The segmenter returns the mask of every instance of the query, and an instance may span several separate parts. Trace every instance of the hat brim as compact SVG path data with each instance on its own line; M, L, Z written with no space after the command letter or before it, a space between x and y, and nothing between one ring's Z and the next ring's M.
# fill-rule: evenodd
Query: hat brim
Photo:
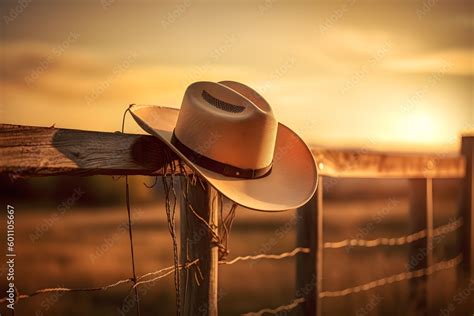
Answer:
M299 136L283 124L279 123L278 127L273 164L271 173L264 177L256 179L244 179L225 176L202 167L192 162L177 149L171 142L174 127L178 118L179 110L173 108L157 106L138 106L134 105L131 109L131 113L136 122L147 132L159 138L172 150L191 168L208 181L210 185L234 202L247 208L260 211L282 211L297 208L305 204L313 195L317 187L318 175L316 165L311 151Z

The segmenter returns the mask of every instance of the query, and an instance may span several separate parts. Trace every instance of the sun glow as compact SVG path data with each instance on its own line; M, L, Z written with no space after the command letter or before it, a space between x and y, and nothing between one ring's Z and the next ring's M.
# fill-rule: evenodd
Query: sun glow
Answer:
M169 15L175 11L177 5L167 1L147 2L137 8L131 0L114 1L108 13L98 10L95 1L85 1L73 6L63 3L35 2L4 30L2 37L2 75L0 79L0 123L59 127L89 130L115 131L126 106L131 103L161 105L179 108L186 86L195 81L235 80L246 84L257 90L271 105L278 120L297 131L308 144L331 147L368 147L378 150L410 151L420 148L424 150L458 150L460 133L474 131L474 114L472 104L472 82L473 78L470 11L446 1L437 3L437 10L431 10L424 19L412 18L421 5L415 1L403 1L396 5L374 7L371 1L359 1L336 19L332 20L339 7L336 1L295 2L287 1L261 9L250 1L240 1L238 7L226 3L204 2L185 11L170 24ZM8 13L16 1L4 1ZM368 20L367 12L378 12ZM229 19L230 6L234 14ZM132 132L143 132L138 128Z
M395 132L399 135L394 135L395 138L399 138L401 142L414 143L435 144L440 142L447 134L443 132L446 128L446 123L443 124L433 113L423 112L415 112L404 117L399 120L399 126Z

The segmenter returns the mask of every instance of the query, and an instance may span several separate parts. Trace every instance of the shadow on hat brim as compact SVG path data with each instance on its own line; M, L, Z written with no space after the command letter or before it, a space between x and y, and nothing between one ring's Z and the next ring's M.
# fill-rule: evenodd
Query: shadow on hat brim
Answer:
M170 147L190 168L194 170L205 179L217 190L232 201L247 208L260 211L282 211L297 208L306 203L313 195L317 186L318 177L316 165L311 152L307 146L299 136L283 124L279 123L272 170L268 176L256 179L244 179L225 176L206 169L192 162L183 155L171 142L172 133L180 110L172 108L156 106L138 106L134 105L131 109L131 113L136 122L147 132L157 137Z

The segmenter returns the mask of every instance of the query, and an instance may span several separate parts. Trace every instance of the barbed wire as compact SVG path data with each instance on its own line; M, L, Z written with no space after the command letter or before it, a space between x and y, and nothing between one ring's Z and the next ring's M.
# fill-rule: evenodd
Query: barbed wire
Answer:
M219 265L220 264L230 265L240 261L252 260L267 259L273 259L277 260L285 258L294 256L299 253L310 253L311 250L308 248L298 247L289 252L285 252L277 255L271 254L265 254L242 256L237 257L229 261L219 261Z
M23 299L35 296L40 294L44 294L58 292L80 292L103 291L116 287L123 284L133 283L132 290L144 284L152 282L165 277L174 273L176 268L172 265L155 271L144 274L136 278L136 282L135 284L132 278L120 280L110 284L98 287L86 288L66 288L64 287L38 289L30 294L20 294L16 295L17 301ZM294 256L299 253L309 253L311 249L307 248L298 247L289 252L285 252L280 254L262 254L250 256L240 256L228 261L219 261L219 264L230 265L234 264L240 261L267 259L274 259L274 260L286 258ZM178 270L184 269L188 269L195 265L197 266L199 262L199 258L184 264L178 265ZM7 297L0 298L0 303L6 302ZM150 279L146 279L153 276L157 276Z
M126 283L133 283L132 277L127 279L119 280L114 283L107 285L99 287L83 288L64 288L66 287L46 288L37 290L29 294L20 294L16 288L17 295L15 295L16 303L20 300L32 297L41 294L53 293L62 292L84 292L101 291L105 291L111 288L113 288ZM5 303L8 298L4 297L0 299L0 303Z
M459 264L462 259L462 254L450 260L440 262L428 268L401 273L350 288L337 291L326 291L319 293L320 297L330 297L343 296L367 290L384 285L408 279L425 276L437 271L451 268ZM41 294L56 292L77 292L104 291L117 286L127 283L134 283L132 278L115 281L114 283L99 287L85 288L64 288L64 287L40 289L30 294L17 294L17 300L23 299ZM311 253L310 248L298 247L290 251L277 254L264 254L241 256L236 257L228 261L220 259L219 264L227 265L231 265L241 261L268 259L277 260L295 256L300 253ZM131 287L133 289L143 284L152 282L167 276L175 272L176 266L165 267L165 268L144 274L136 278L136 283ZM458 219L449 224L438 227L434 230L433 235L436 236L456 230L462 225L462 219ZM198 264L199 258L177 266L178 270L185 268L186 269ZM6 297L0 299L0 303L5 303ZM146 280L142 280L155 275L159 276ZM378 240L384 240L383 238Z
M153 282L159 279L169 275L175 272L175 266L171 266L160 270L156 272L152 273L148 273L147 276L148 276L165 272L163 274L148 280L140 281L134 284L133 288L135 288L143 284ZM178 270L184 269L182 268L188 269L192 266L197 264L199 261L199 259L195 259L194 261L187 263L184 265L178 265Z
M402 281L426 276L436 272L453 268L461 263L462 259L462 254L461 254L449 260L442 261L429 267L413 271L409 271L393 275L364 284L342 290L330 291L324 291L319 293L319 298L332 297L341 297L360 292L367 291L374 288ZM44 294L62 292L81 292L104 291L119 286L123 284L132 283L131 290L135 289L144 284L156 281L169 275L175 272L176 267L174 265L141 275L137 278L135 283L132 278L124 279L101 287L81 288L67 288L63 287L53 288L46 288L38 290L30 294L19 294L17 290L16 301L32 297L40 294ZM310 253L310 248L297 247L291 251L278 254L263 254L248 256L240 256L228 261L219 261L219 264L231 265L241 261L267 259L277 260L295 256L300 253ZM274 309L266 308L259 311L242 314L243 315L261 315L265 313L276 314L280 312L290 310L294 308L306 300L303 298L297 298L288 304L280 306ZM178 265L178 270L191 268L194 265L198 265L200 259L195 259L194 261L188 262L183 265ZM0 303L6 302L7 297L0 299ZM158 276L145 280L142 279L156 275Z
M427 268L420 269L415 271L411 271L393 275L388 277L353 287L337 291L326 291L319 293L319 298L332 297L341 297L360 292L369 290L378 287L415 278L418 278L429 275L436 272L453 268L460 264L462 261L462 253L457 256L448 260L442 261ZM305 301L304 296L293 300L291 303L274 308L266 308L256 312L252 312L241 314L243 316L259 316L266 313L274 315L284 311L292 310Z
M319 293L319 298L330 297L339 297L346 296L350 294L356 293L369 290L378 287L393 283L411 279L423 277L439 271L445 270L456 267L458 265L462 262L462 254L459 255L451 259L439 262L429 267L413 271L409 271L393 275L364 284L353 287L335 291L324 291Z
M304 297L294 299L290 304L280 306L274 309L266 308L261 310L257 312L253 312L242 314L240 315L243 316L259 316L265 314L263 313L277 314L284 311L289 311L293 309L300 304L306 301Z
M427 229L424 229L409 235L391 238L384 237L370 240L360 239L348 239L340 241L332 242L325 242L323 245L324 249L336 249L346 247L374 247L382 245L391 246L396 246L408 244L427 237ZM438 227L433 230L433 237L446 234L450 232L454 231L458 229L462 226L463 222L462 218L459 218L447 224Z
M105 291L123 284L132 283L131 289L134 289L143 284L152 282L165 277L175 272L175 266L173 265L156 271L147 273L136 278L137 281L136 284L132 278L122 279L110 284L98 287L84 288L68 288L64 287L48 288L40 289L33 292L29 294L19 294L17 289L16 301L23 299L29 298L41 294L45 294L59 292L84 292L101 291ZM199 262L199 258L183 265L179 265L178 268L180 270L184 268L187 269ZM0 303L4 303L7 301L7 297L0 298ZM158 276L148 280L140 281L153 275L158 275Z

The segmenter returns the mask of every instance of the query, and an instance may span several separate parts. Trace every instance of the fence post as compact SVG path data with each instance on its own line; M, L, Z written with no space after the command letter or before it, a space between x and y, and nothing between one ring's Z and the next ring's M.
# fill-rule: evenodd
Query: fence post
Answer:
M189 316L197 315L216 316L218 313L217 297L218 293L218 249L217 244L212 235L218 236L218 214L220 199L217 191L204 181L192 185L190 180L186 186L186 179L184 175L181 179L181 190L187 189L187 197L189 203L197 214L201 219L196 216L184 199L183 194L181 194L180 212L180 219L181 263L198 259L199 273L195 267L188 269L182 269L180 274L181 284L181 291L180 296L182 304L182 315ZM213 235L209 232L210 227L214 231ZM204 224L202 220L205 220L209 225ZM199 284L195 280L199 279Z
M299 314L304 315L321 315L321 303L319 298L319 294L322 289L323 249L322 245L323 241L323 177L320 176L317 191L310 201L297 210L297 247L305 247L311 250L309 254L300 254L296 259L296 297L305 297L305 301L298 310Z
M410 210L413 227L413 232L415 232L426 229L427 233L425 238L411 244L408 266L410 271L427 268L433 264L433 190L431 177L424 179L410 179L411 189L411 195ZM429 315L430 306L429 276L425 276L420 278L415 278L410 281L410 296L415 305L414 307L417 315Z
M463 270L466 282L474 278L473 274L474 268L474 215L473 217L474 209L473 203L474 195L474 136L462 136L461 154L465 157L466 164L464 181L463 182L463 187L461 209L463 219L462 236L461 240L462 242L462 253L463 257L462 270Z

